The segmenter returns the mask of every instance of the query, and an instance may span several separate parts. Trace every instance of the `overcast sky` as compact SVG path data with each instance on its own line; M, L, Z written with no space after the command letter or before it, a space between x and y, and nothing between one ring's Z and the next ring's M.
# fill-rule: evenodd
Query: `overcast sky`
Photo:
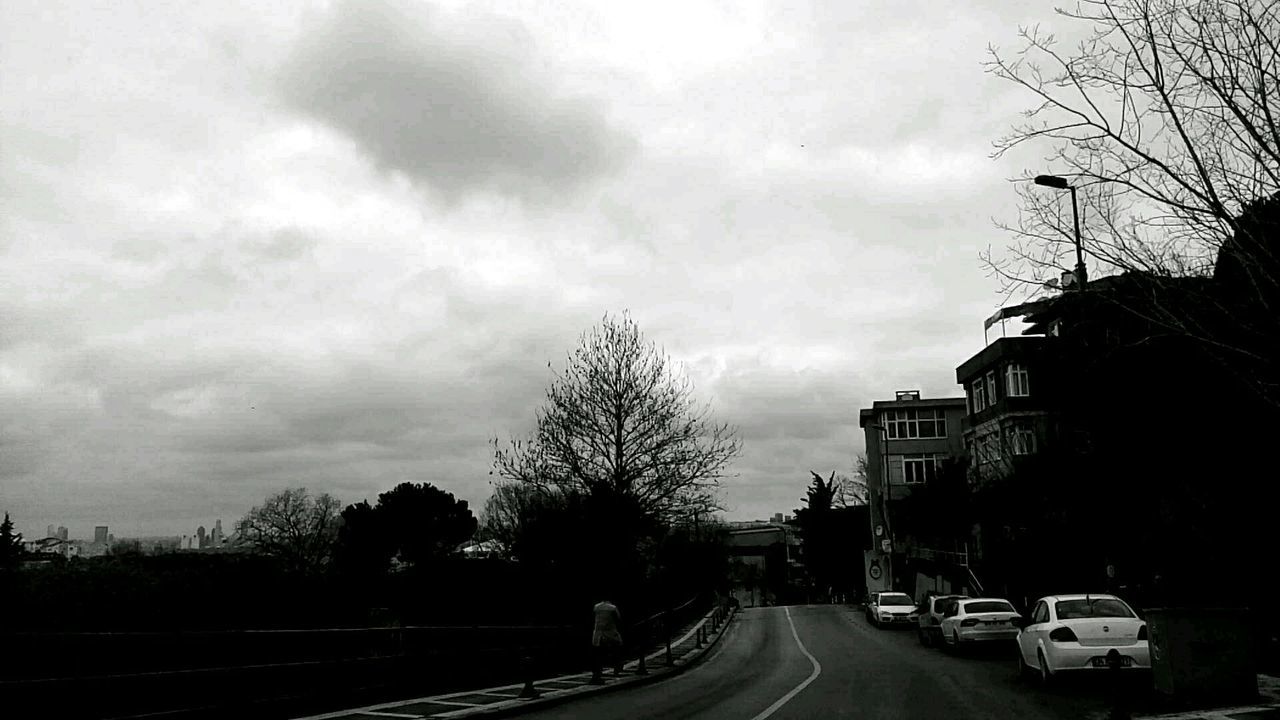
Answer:
M551 372L602 314L627 311L687 372L718 418L738 426L746 447L724 489L731 520L795 509L812 470L849 472L863 446L856 411L903 388L955 397L954 368L983 346L982 320L1003 302L978 253L1007 242L991 220L1013 213L1012 178L1028 163L990 158L991 144L1033 100L981 70L987 44L1014 47L1018 24L1056 22L1051 3L1035 0L833 0L829 2L520 0L465 3L406 0L312 3L5 0L0 14L0 504L30 538L52 523L85 538L101 523L118 536L183 533L221 517L226 527L272 491L299 485L355 503L406 481L435 483L480 507L489 493L490 439L528 434Z

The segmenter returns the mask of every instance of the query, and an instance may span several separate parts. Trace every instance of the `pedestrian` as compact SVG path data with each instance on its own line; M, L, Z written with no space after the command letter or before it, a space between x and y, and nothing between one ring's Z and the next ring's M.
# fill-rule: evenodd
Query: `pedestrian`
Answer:
M622 647L623 641L620 629L620 611L609 599L603 599L594 606L594 626L592 638L593 662L592 683L603 683L601 676L605 664L613 665L614 677L622 673L623 658Z

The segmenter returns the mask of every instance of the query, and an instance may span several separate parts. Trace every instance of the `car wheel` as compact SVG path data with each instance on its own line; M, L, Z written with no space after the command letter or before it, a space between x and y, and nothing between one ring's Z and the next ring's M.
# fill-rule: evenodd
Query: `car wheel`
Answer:
M1039 676L1039 680L1042 686L1048 687L1054 684L1054 676L1042 651L1038 649L1037 653Z

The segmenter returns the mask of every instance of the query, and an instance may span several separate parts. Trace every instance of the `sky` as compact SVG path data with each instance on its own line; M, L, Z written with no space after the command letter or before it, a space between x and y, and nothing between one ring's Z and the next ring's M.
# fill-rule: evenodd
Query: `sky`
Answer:
M1012 179L1034 165L1037 155L992 159L992 144L1034 99L982 71L988 45L1015 47L1019 25L1062 22L1042 0L874 0L609 3L595 0L212 2L9 0L0 5L0 506L29 538L54 523L83 538L104 524L117 536L190 533L221 518L227 527L269 494L297 485L357 503L405 481L433 483L480 508L491 490L492 441L528 435L547 386L581 335L607 314L628 313L693 382L696 397L737 430L745 448L722 485L727 519L753 519L794 511L813 471L850 473L863 444L857 410L906 388L932 396L959 396L953 369L984 346L982 321L1006 300L979 255L1009 243L992 221L1015 213Z

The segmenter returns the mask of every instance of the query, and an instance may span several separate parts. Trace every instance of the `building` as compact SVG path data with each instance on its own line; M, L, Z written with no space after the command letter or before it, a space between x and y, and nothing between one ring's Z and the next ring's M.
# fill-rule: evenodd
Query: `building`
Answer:
M1020 457L1032 455L1052 442L1058 431L1059 383L1061 360L1057 325L1052 326L1053 336L1048 335L1050 328L1043 323L1034 323L1013 337L1004 333L958 367L955 376L965 393L965 412L960 424L965 453L969 460L971 479L979 482L1009 472ZM987 331L997 322L1005 332L1009 320L1034 317L1049 310L1050 301L1042 300L1002 309L984 322Z
M215 521L215 525L211 535L210 541L211 547L220 547L224 540L221 518Z
M96 526L94 532L94 543L99 544L107 544L109 541L109 526Z
M780 599L785 601L790 583L800 575L799 550L801 542L790 524L772 522L731 522L726 542L734 571L734 595L743 606L750 607L777 603Z
M197 538L196 549L205 549L208 545L208 538L205 526L199 526L197 530Z
M966 398L922 398L919 391L898 391L893 401L874 401L871 407L859 411L859 426L864 432L866 446L868 497L873 548L864 553L864 570L868 592L896 589L911 593L916 583L907 563L910 556L926 552L911 538L894 532L895 507L918 487L935 477L946 461L963 459L964 447L961 432L961 421L966 411ZM928 549L930 556L941 551Z

